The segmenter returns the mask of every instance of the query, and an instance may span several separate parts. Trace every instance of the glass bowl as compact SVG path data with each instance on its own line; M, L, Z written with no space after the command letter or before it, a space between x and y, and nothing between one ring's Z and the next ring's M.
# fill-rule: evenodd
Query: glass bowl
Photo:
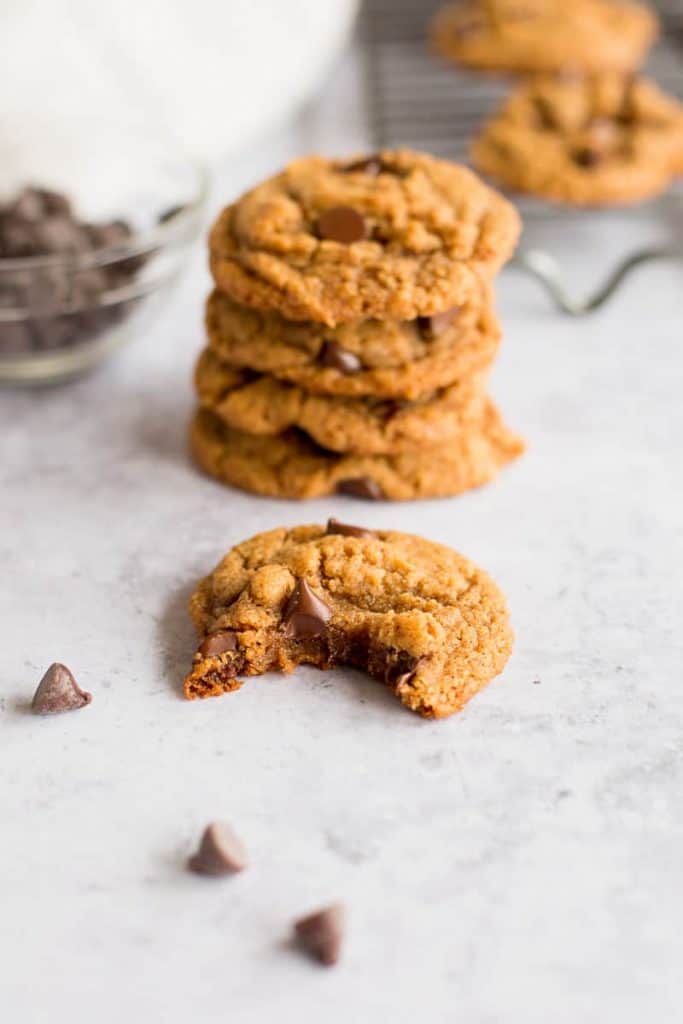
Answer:
M0 258L0 383L47 383L77 375L97 365L113 351L144 331L167 297L202 227L208 186L206 170L170 145L138 138L132 140L117 133L109 134L106 144L83 131L73 138L90 139L86 163L75 146L60 149L61 158L45 162L45 147L35 157L52 171L37 173L28 160L15 165L14 195L27 186L56 190L69 198L78 221L92 226L93 247L85 252L55 252L49 255Z

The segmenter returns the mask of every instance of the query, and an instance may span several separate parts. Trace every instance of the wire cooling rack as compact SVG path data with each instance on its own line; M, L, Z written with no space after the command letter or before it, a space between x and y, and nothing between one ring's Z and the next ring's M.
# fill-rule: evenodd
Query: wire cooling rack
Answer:
M367 57L367 89L372 127L377 147L406 146L427 151L446 158L467 162L469 144L486 118L494 111L510 88L510 79L468 71L437 58L430 50L426 32L431 17L446 0L364 0L362 28ZM525 223L525 236L514 263L539 280L558 308L569 315L582 315L603 306L617 291L637 266L653 260L683 258L683 182L679 182L664 198L627 211L599 212L559 207L526 196L513 197ZM671 237L640 248L625 249L594 292L578 299L572 295L564 268L546 248L531 248L526 240L533 225L545 224L554 230L574 226L596 217L630 218L630 222L659 221ZM644 71L670 93L683 100L683 0L662 0L656 5L662 21L663 32L647 63Z

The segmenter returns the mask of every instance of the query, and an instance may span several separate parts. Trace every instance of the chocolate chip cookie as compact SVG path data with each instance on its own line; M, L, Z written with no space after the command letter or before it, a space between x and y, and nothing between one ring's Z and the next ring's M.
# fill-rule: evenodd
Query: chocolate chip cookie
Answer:
M491 278L513 252L520 230L519 216L510 204L465 168L419 153L399 149L353 160L331 160L316 156L295 161L282 172L253 189L222 213L210 233L210 265L217 287L245 306L274 311L291 320L311 320L331 326L360 319L410 319L442 313L480 293L482 278Z
M492 306L491 289L485 288L478 299L435 316L408 321L359 320L333 329L311 322L290 322L278 315L241 307L216 290L207 302L206 326L210 346L222 360L233 367L266 373L315 393L353 397L368 396L387 399L415 399L438 388L446 387L489 366L498 352L501 334Z
M419 498L453 496L491 481L505 465L522 453L524 445L503 423L494 404L487 399L480 416L450 442L389 455L340 454L320 447L303 431L291 430L275 436L258 436L232 429L211 411L199 410L191 425L190 438L192 453L203 470L221 481L248 491L274 497L303 499L338 493L376 500L406 500Z
M476 376L426 395L414 401L347 398L312 394L295 385L233 369L219 359L211 349L205 349L199 360L194 378L200 405L214 413L232 429L261 436L271 436L295 427L304 431L319 445L332 451L371 454L391 454L414 449L419 445L446 444L481 419L485 398L485 374Z
M683 105L663 93L655 84L643 78L608 73L563 81L547 76L537 76L516 88L473 145L472 158L480 169L509 187L562 202L583 206L633 203L660 194L683 169Z
M512 649L513 637L505 600L495 583L473 563L447 547L411 535L385 530L372 531L331 520L327 525L277 529L254 537L233 548L191 596L190 611L201 641L184 687L188 699L218 695L240 688L239 676L255 676L274 669L289 672L302 663L326 669L343 664L361 668L390 687L405 706L427 718L443 718L457 711L504 668Z
M572 69L588 72L612 71L627 72L639 67L658 33L658 20L646 6L626 0L469 0L449 5L439 12L433 23L431 34L435 47L443 56L475 69L520 72L555 72Z

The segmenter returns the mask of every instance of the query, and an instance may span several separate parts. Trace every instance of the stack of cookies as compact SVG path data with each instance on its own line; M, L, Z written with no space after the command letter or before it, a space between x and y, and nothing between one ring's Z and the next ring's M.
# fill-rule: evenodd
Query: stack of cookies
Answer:
M488 482L523 449L522 441L507 429L485 388L502 336L492 306L491 279L513 252L520 230L515 208L465 168L411 151L387 151L361 159L337 161L316 157L299 160L225 209L210 233L210 262L215 288L207 303L207 344L198 361L195 382L200 404L191 429L192 450L199 464L219 480L260 494L298 499L341 493L372 499L400 499L453 495Z

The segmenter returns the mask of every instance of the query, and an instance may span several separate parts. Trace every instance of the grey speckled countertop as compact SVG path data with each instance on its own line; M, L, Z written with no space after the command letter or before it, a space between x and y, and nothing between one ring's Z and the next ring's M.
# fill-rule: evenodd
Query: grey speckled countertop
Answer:
M496 1024L637 1024L680 1020L683 899L683 447L681 266L645 268L607 311L578 323L554 315L533 283L510 271L501 280L499 303L507 334L493 386L508 418L529 440L529 453L494 485L457 500L393 506L338 499L301 505L257 499L219 486L195 473L185 454L191 363L201 343L201 302L208 285L200 254L162 323L98 374L59 390L0 394L0 891L0 999L7 1024L236 1021L245 1024L291 1021ZM178 690L194 644L184 602L193 583L237 540L277 524L324 520L328 515L416 532L458 547L489 570L509 595L518 641L507 672L454 719L430 724L406 713L381 687L350 670L254 680L229 698L188 706ZM338 94L224 173L215 199L226 198L297 151L363 146L344 76ZM351 924L343 964L333 973L317 969L285 944L291 918L332 898L348 902ZM204 823L215 816L232 820L249 846L254 864L244 876L215 884L186 874L182 865ZM24 707L46 665L63 659L96 699L84 712L51 720L31 718ZM596 250L590 245L581 261L588 280Z

